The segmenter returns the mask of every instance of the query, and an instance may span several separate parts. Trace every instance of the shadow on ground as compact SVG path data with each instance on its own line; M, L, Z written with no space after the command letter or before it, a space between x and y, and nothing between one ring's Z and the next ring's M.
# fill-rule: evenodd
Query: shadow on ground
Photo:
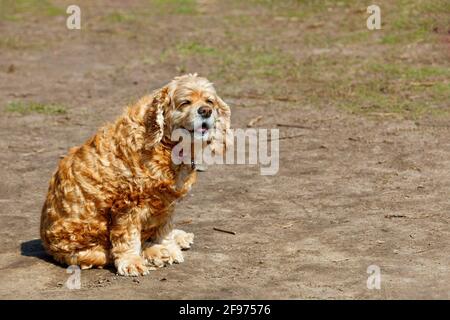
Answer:
M24 256L31 257L35 257L47 262L49 262L55 264L54 260L52 258L45 250L40 239L35 239L33 240L26 241L22 243L21 244L21 255Z

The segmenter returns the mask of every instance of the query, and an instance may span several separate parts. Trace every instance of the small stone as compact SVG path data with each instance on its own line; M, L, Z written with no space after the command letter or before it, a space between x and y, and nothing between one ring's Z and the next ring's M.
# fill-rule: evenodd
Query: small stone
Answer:
M9 66L7 70L7 73L11 73L15 72L16 68L14 64L13 64L9 65Z

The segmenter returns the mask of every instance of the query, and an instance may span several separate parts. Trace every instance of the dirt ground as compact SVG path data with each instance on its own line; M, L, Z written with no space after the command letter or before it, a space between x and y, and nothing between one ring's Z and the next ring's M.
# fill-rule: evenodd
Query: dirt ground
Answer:
M0 299L404 299L409 298L450 299L450 197L449 37L440 10L420 7L425 1L409 1L415 5L397 7L387 1L378 1L386 14L382 30L367 31L365 5L355 1L302 1L94 1L0 1L0 261ZM80 290L70 290L64 286L69 274L44 253L38 236L40 213L50 177L61 155L91 136L99 126L114 119L127 104L185 72L197 72L214 82L219 94L232 106L232 127L244 129L253 118L262 117L255 127L280 129L280 169L275 176L261 176L258 165L218 165L203 173L189 196L180 202L176 210L177 227L196 234L193 249L185 252L185 262L153 271L147 277L131 278L117 276L113 270L82 270ZM82 30L67 30L65 7L76 2L82 9ZM377 264L381 271L381 290L367 289L368 266ZM415 14L428 18L421 10L430 10L431 22L424 22L425 31L417 33L418 26L396 19ZM214 231L213 226L237 232L233 235Z

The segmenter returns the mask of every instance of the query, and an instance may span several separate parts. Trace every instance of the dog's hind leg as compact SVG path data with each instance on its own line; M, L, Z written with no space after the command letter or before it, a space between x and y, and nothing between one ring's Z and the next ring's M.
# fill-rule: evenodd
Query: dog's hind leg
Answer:
M107 265L111 262L109 250L107 250L101 247L92 248L78 252L78 263L81 269L88 269L94 267L102 268Z
M107 265L111 262L109 250L104 248L100 246L96 246L91 248L71 253L61 252L57 252L53 253L53 257L59 262L63 264L70 265L78 265L82 269L87 269L95 267L102 268Z
M48 253L52 255L56 260L62 264L71 265L77 265L85 269L93 267L103 267L110 263L109 252L108 226L106 221L100 220L83 221L76 218L61 219L52 221L52 223L42 225L41 230L41 237L43 245Z

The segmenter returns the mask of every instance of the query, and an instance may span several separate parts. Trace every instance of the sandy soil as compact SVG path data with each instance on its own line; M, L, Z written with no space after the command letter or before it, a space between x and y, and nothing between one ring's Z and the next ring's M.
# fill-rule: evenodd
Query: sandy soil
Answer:
M185 263L153 271L149 276L132 279L115 275L114 270L87 270L81 272L81 290L69 290L64 285L69 275L64 267L54 264L43 251L38 232L40 212L50 177L61 155L93 134L98 126L115 118L126 104L184 72L170 54L160 63L161 48L171 48L184 33L197 32L200 36L214 39L222 30L214 24L208 29L196 28L193 20L181 24L179 16L169 15L165 18L149 20L148 32L136 32L142 25L87 25L84 32L67 32L64 17L27 19L23 23L0 21L1 32L25 40L25 47L0 50L0 104L18 100L63 103L67 109L67 114L12 113L0 108L0 298L51 299L221 299L225 298L266 299L359 299L450 298L450 228L448 191L450 186L450 121L435 118L369 117L348 113L331 105L321 106L276 98L257 89L257 83L246 82L233 85L219 77L212 77L218 91L231 106L233 128L244 128L252 118L262 116L256 127L280 129L280 169L276 176L260 176L258 166L240 165L216 166L199 175L199 180L189 196L178 205L176 219L179 228L195 233L195 246L185 253ZM367 267L378 264L382 278L380 290L367 290ZM194 58L186 71L197 70L208 78L208 64ZM203 13L216 16L223 10L216 2L204 1ZM94 19L102 8L89 6L85 17ZM236 235L214 232L213 226L235 231ZM288 81L277 84L295 92L296 84ZM302 128L279 127L278 124L295 124Z

